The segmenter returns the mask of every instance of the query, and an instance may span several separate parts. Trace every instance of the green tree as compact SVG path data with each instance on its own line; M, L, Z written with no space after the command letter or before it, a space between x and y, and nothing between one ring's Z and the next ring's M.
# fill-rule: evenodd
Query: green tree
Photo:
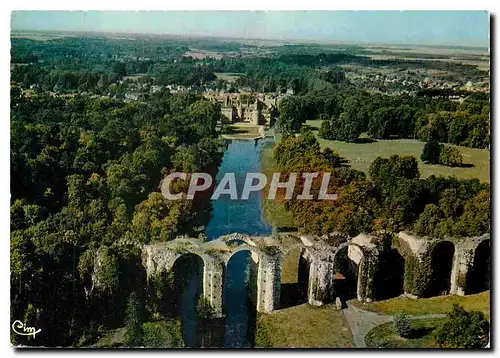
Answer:
M453 118L450 124L449 133L449 142L456 145L468 145L467 141L469 129L469 121L465 113L460 113L460 112L453 115Z
M439 160L441 164L454 167L457 166L461 166L463 163L463 158L461 153L459 149L449 146L445 145L441 147L440 158Z
M304 101L302 97L295 96L287 97L280 102L278 106L279 112L279 119L276 125L279 130L284 133L296 132L300 130L302 124L308 119Z
M172 320L163 320L165 321L153 322L147 322L142 324L143 336L143 343L146 348L183 348L185 345L182 335L181 325L180 321Z
M129 297L127 301L126 313L124 325L126 330L125 335L125 343L129 346L134 347L143 345L143 332L141 319L140 304L139 300L136 293L132 292Z
M362 131L364 126L363 119L358 116L354 115L350 115L346 111L340 114L338 121L339 128L337 132L337 140L349 142L353 142L357 141Z
M423 162L427 163L436 164L440 162L440 159L441 149L443 146L436 141L430 141L425 144L422 153L420 157Z
M489 190L481 190L476 195L476 196L468 200L465 204L463 213L458 223L455 228L457 234L468 237L478 236L490 231L491 221L491 195Z
M197 303L196 310L198 317L199 317L204 320L209 320L213 318L215 314L214 308L212 306L206 297L202 295L198 299Z
M406 314L404 313L400 313L396 315L395 315L394 319L393 326L398 335L405 338L410 336L412 332L412 328L410 320Z
M415 223L414 228L416 233L422 235L432 235L434 232L437 226L442 219L443 218L443 214L439 207L433 204L427 204L424 209L424 210Z
M371 116L368 129L368 133L372 136L376 138L388 138L392 135L398 135L398 119L396 109L392 107L383 107L376 110Z
M448 315L448 321L444 323L442 327L436 332L435 339L437 344L444 348L484 348L489 341L489 323L485 318L483 312L475 311L468 312L458 305L454 303L452 311Z

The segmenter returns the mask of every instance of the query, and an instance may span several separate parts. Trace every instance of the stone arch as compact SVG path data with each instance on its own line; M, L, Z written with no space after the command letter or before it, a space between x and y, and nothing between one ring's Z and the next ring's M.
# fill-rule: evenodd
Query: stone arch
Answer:
M204 274L206 266L206 261L203 256L195 252L184 252L186 253L179 254L172 263L171 269L174 275L174 281L183 284L188 280L192 278L195 273L197 282L190 282L191 285L195 284L200 287L197 290L198 296L203 295L204 291ZM183 270L180 273L179 270Z
M301 248L299 256L298 268L297 277L297 290L299 297L300 301L304 300L307 302L309 298L309 291L310 283L309 281L310 277L311 261L308 255L307 248Z
M255 330L257 313L257 309L260 293L260 285L258 278L260 271L260 263L261 259L257 251L249 247L245 246L234 251L227 257L223 293L223 311L225 315L226 338L230 343L232 347L240 347L244 346L246 342L252 341ZM246 322L246 325L241 325L242 320Z
M378 254L378 262L375 270L373 288L374 290L373 295L375 300L383 300L399 296L404 293L405 260L404 253L400 253L398 249L393 246L392 239L390 240L383 240L382 249Z
M235 284L232 280L236 279L240 280L244 279L249 281L247 282L248 288L248 295L254 305L256 306L259 298L259 284L258 280L259 268L262 254L256 249L254 247L245 245L246 246L239 247L235 250L226 258L225 263L226 268L225 271L225 275L223 291L223 297L225 297L228 286ZM241 256L243 252L248 252L250 255L246 264L244 264L245 270L250 270L246 273L246 277L231 277L235 275L230 269L230 265L234 262L230 261L236 257ZM224 305L223 305L226 309L226 300L223 299Z
M475 248L471 267L469 268L466 279L466 294L472 294L482 292L490 289L491 285L491 239L484 239Z
M362 270L364 265L365 255L364 249L358 244L351 242L345 242L338 246L333 258L333 279L332 285L336 296L340 297L341 301L344 302L353 298L363 299L362 284Z
M226 257L225 262L226 266L233 256L238 253L244 251L249 251L254 258L255 258L256 262L259 262L260 259L263 254L260 250L255 247L251 245L245 244L231 250L230 254Z
M447 240L435 242L429 249L430 257L430 277L429 284L426 291L425 296L429 297L433 296L437 296L450 293L452 282L452 273L454 266L456 253L457 251L454 243Z
M199 324L196 309L198 301L204 294L204 277L206 264L202 256L193 252L186 252L178 256L172 264L173 280L173 296L172 296L174 312L181 317L181 326L185 342L189 346L194 348L197 344L197 333Z
M289 245L285 248L281 248L282 260L282 264L278 273L280 277L280 295L279 308L282 309L298 305L307 302L307 287L309 271L307 268L305 273L304 270L304 259L303 255L304 247L303 243L296 243L292 245ZM304 275L306 275L305 280L305 288L299 286L299 282L304 282Z

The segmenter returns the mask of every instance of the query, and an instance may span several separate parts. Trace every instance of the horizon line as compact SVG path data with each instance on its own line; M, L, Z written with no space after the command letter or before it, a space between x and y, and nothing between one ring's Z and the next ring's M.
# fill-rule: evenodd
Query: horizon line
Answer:
M225 36L199 33L199 34L160 32L130 32L102 30L97 31L89 30L63 30L39 29L19 28L15 29L11 27L10 32L12 36L12 31L27 32L50 33L97 34L131 35L158 36L165 36L191 38L207 38L233 40L258 41L275 41L313 44L312 43L327 45L382 45L405 46L439 47L452 48L466 48L490 50L491 46L491 36L489 36L489 41L488 46L465 44L464 45L445 43L426 43L420 42L404 43L377 41L379 42L363 41L350 41L338 40L316 39L297 38L289 37L286 38L282 36L280 38L276 37L241 37Z

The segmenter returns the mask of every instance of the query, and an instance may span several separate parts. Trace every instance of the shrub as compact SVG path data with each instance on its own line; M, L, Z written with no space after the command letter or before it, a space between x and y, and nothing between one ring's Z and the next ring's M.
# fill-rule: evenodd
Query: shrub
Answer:
M328 140L336 138L336 133L334 128L332 128L331 120L327 119L322 121L320 128L318 131L318 136L323 139L328 139Z
M397 332L399 336L404 337L409 337L411 334L412 330L411 323L407 315L403 313L400 313L395 316L393 325L396 332Z
M467 312L461 307L455 304L453 307L452 312L448 314L449 319L443 325L436 333L436 343L443 348L481 348L485 347L489 340L489 324L482 312L476 311Z
M141 319L139 301L135 292L133 292L129 297L127 303L125 323L126 330L125 339L125 343L129 346L142 346L142 336L143 334L141 326Z
M455 166L461 166L463 163L463 158L461 153L457 148L449 146L442 146L439 160L441 164L454 167Z
M431 235L435 233L436 228L441 221L443 217L443 213L439 207L433 204L427 204L424 209L424 210L417 220L414 225L414 229L417 234L422 235Z
M200 296L197 302L196 310L198 317L205 320L209 320L213 318L215 314L215 313L214 309L211 304L205 296Z
M273 346L268 328L266 324L260 316L257 319L257 326L255 334L255 346L259 348L269 348L273 347Z
M440 159L440 156L443 145L436 141L430 141L425 144L423 151L421 155L421 160L428 163L435 164L439 163Z
M143 339L145 348L181 348L185 346L185 344L182 337L180 321L172 320L164 320L166 321L154 322L148 322L143 324L142 327L144 334Z

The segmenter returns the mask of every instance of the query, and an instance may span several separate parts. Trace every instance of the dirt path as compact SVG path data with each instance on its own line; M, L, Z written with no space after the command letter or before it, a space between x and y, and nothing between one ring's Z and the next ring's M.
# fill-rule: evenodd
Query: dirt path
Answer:
M382 314L361 309L354 306L349 302L347 302L347 308L343 310L344 316L351 330L354 342L357 348L366 348L365 337L368 332L373 328L379 325L393 320L393 315ZM431 318L441 318L447 316L444 314L430 314L428 315L411 316L412 319Z

